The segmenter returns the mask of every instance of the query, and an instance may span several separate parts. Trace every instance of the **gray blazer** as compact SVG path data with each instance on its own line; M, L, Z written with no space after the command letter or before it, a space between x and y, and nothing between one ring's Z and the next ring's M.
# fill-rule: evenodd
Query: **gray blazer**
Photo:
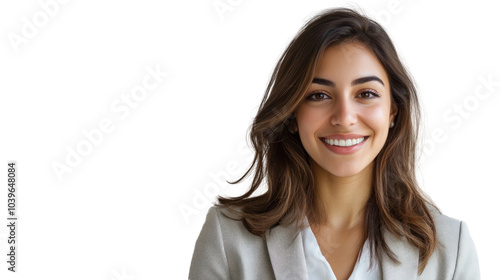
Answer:
M308 279L303 247L300 234L293 226L283 226L279 225L266 233L266 241L248 232L241 221L236 221L223 216L222 212L233 215L226 209L213 206L209 209L206 219L196 243L189 273L189 279L194 280L229 279L241 280L292 279ZM435 221L438 241L445 246L438 246L428 262L422 274L417 277L419 254L418 249L410 244L406 239L401 239L386 230L383 235L389 247L396 255L401 264L397 265L388 259L379 260L383 279L398 279L411 280L415 279L444 280L448 279L461 280L471 280L480 279L479 265L475 246L469 233L467 225L463 222L435 212Z

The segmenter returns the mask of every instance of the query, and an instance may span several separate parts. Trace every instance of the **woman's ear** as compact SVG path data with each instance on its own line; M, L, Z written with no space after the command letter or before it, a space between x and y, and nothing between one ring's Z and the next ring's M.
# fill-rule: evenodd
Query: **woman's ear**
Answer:
M398 112L398 108L397 105L393 102L391 102L391 107L390 118L390 122L394 122L396 116Z

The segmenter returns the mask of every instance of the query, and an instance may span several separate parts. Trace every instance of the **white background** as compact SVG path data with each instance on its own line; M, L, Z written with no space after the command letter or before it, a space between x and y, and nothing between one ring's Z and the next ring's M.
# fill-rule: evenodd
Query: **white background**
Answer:
M44 5L49 0L35 1L2 1L0 5L0 123L0 172L4 191L0 191L0 226L0 279L187 279L194 244L215 194L242 194L250 181L234 186L222 180L236 180L247 168L253 155L246 145L246 135L278 58L305 21L322 9L355 3L336 1L254 1L249 0L191 1L70 1L50 6L52 15L44 22ZM416 80L421 99L427 151L419 173L420 184L446 215L466 221L478 251L483 279L493 279L497 275L499 215L499 131L500 83L497 9L489 2L383 0L355 2L385 26L405 63ZM16 160L18 169L18 230L17 273L7 272L7 161ZM69 153L87 143L83 131L95 131L106 118L114 127L77 162L58 180L53 164L67 165ZM125 108L121 98L130 97L148 76L147 68L168 72L170 76L159 79L156 89L147 91L126 116L112 108L113 104ZM496 84L486 98L478 99L473 93L489 75ZM213 3L231 6L230 10L218 14ZM445 139L437 143L431 136L439 130ZM453 110L465 104L464 116ZM454 118L452 122L444 118L444 114ZM35 31L26 26L35 23Z

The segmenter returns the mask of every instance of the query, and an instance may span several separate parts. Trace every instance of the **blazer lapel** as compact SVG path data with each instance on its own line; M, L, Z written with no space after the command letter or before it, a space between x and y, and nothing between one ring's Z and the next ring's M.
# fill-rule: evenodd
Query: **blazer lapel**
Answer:
M388 246L396 256L400 263L400 264L393 263L384 253L381 263L381 267L383 278L381 279L399 279L412 280L417 279L419 255L418 249L410 244L405 237L398 237L386 229L384 232L384 237Z
M286 279L308 279L302 240L301 232L297 232L296 228L292 225L286 226L279 225L266 233L266 241L269 254L274 273L277 280ZM380 266L382 274L382 279L396 279L415 280L417 279L419 255L418 249L410 244L405 238L396 236L386 229L384 232L384 237L387 244L400 262L400 264L396 264L385 255L383 255Z
M274 273L277 280L286 279L308 279L304 253L303 248L301 233L297 231L293 225L285 226L279 225L274 228L266 232L266 240L269 254Z

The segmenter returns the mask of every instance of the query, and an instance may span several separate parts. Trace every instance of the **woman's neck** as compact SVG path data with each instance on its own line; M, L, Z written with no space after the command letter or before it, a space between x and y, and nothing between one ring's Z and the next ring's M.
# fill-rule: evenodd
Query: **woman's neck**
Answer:
M316 217L324 217L318 226L332 228L339 230L349 230L363 225L365 214L365 206L371 194L371 190L373 166L372 164L368 165L362 172L350 177L338 177L331 174L315 163L312 165L314 177L315 185L314 187L315 199L317 204L314 210Z

